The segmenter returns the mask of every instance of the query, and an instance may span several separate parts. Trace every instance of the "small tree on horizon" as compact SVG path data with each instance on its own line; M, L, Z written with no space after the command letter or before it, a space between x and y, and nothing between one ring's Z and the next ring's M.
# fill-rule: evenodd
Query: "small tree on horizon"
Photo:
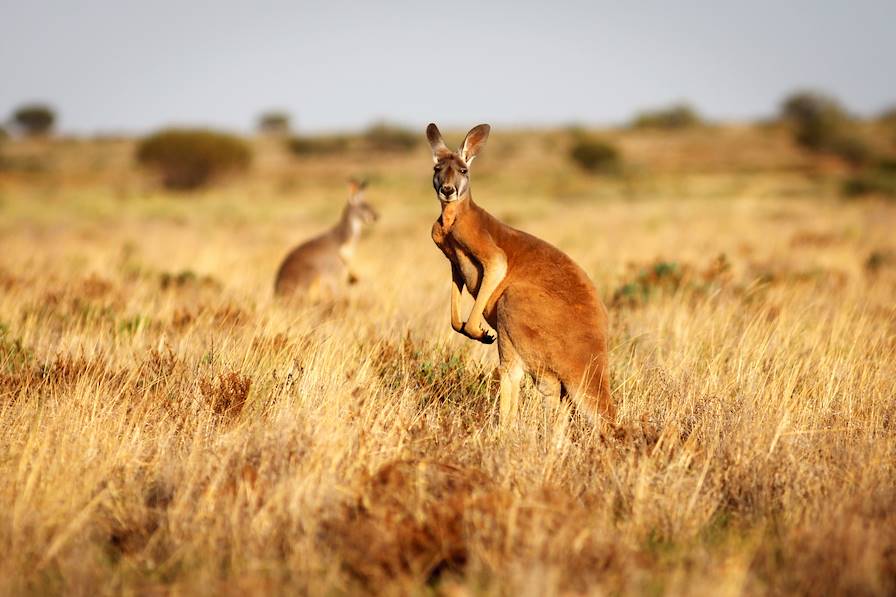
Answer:
M286 111L280 111L272 110L263 113L259 116L257 126L258 131L264 134L277 135L288 135L291 130L291 117Z
M838 156L852 166L861 166L873 160L874 152L862 136L856 126L854 120L843 106L833 97L818 91L798 91L785 98L781 105L780 112L781 119L792 127L794 141L803 148L816 153L825 153Z
M647 128L673 130L689 128L702 124L702 119L693 107L685 103L680 103L661 108L642 112L636 115L631 124L632 128Z
M838 137L847 126L849 118L845 110L836 99L820 92L812 91L800 91L790 95L782 102L780 113L783 120L791 124L794 128L794 137L798 144L812 150L820 150L830 146L834 138Z
M49 134L52 130L55 123L56 117L54 110L48 105L37 103L23 105L14 111L12 118L13 124L26 135L31 136L39 136Z

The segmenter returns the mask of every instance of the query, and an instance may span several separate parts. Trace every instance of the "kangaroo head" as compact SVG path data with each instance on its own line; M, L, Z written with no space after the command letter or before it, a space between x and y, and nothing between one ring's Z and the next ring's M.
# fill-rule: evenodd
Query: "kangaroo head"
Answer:
M367 181L363 180L350 179L349 186L350 193L345 210L346 216L354 225L369 224L378 220L379 214L373 206L366 201L363 192L367 185Z
M490 126L486 124L481 124L475 127L468 132L460 149L456 152L452 152L445 143L437 126L431 122L425 131L432 150L434 163L433 186L440 201L444 203L456 201L467 197L469 192L469 167L473 160L484 146L490 131Z

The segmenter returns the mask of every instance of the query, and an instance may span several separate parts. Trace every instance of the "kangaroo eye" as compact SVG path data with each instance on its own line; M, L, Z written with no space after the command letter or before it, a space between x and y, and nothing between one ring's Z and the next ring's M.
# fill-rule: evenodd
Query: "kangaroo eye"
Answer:
M468 171L469 170L465 168L461 168L460 171L461 174L463 175L467 175Z

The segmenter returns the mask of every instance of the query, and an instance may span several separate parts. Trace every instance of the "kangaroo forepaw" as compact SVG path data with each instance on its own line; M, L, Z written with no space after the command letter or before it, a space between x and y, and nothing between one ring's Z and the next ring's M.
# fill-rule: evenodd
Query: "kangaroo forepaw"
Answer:
M460 333L473 340L479 341L484 344L493 344L497 338L496 332L488 328L484 329L480 327L472 328L467 322L461 328Z

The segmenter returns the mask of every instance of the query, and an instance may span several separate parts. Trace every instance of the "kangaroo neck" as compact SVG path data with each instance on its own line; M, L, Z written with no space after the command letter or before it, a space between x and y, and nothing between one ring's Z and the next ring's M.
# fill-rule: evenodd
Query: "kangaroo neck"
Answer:
M334 230L337 237L341 244L355 244L359 238L361 225L359 221L351 216L349 208L347 206L344 210L340 219Z
M450 202L441 202L441 215L440 219L444 230L450 230L458 219L475 207L471 193L468 191L460 199Z

